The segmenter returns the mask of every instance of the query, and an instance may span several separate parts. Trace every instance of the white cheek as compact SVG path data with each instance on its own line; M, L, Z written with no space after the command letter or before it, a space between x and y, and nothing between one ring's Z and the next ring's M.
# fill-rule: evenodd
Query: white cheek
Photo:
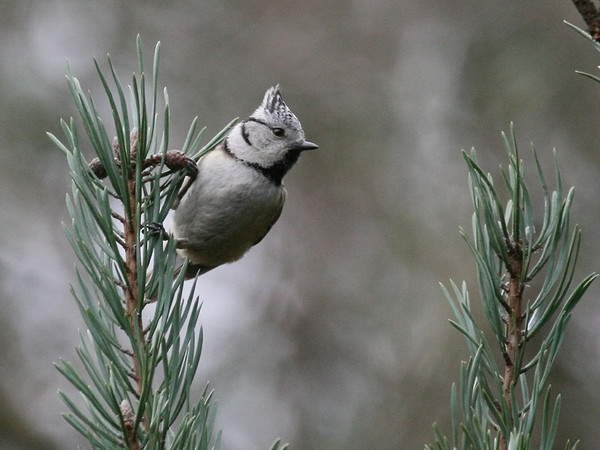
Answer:
M240 149L248 146L243 137L240 130L236 129L234 129L227 138L227 142L230 149Z
M266 137L264 133L259 135L251 137L252 141L251 141L254 147L260 149L267 149L267 150L273 147L274 142L267 136Z

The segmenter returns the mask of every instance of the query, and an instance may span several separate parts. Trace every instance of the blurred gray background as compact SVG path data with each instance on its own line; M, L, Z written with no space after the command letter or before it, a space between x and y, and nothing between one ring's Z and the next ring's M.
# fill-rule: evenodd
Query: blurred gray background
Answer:
M91 58L111 55L125 83L136 66L135 37L140 32L149 62L156 42L162 41L161 84L168 86L172 113L171 147L180 147L194 115L212 136L234 117L250 115L270 85L282 83L285 99L302 122L308 139L321 145L319 151L304 155L286 180L289 196L281 219L266 239L239 263L218 269L200 279L197 290L204 303L205 348L198 378L198 392L207 379L215 390L224 449L266 449L279 436L295 449L417 449L432 440L431 423L438 422L448 432L450 386L458 379L460 360L467 356L461 336L446 322L451 313L437 282L467 280L476 298L475 268L457 227L470 228L471 208L461 148L477 147L481 164L496 175L506 160L500 134L514 120L523 156L530 169L529 142L533 141L545 166L552 168L552 149L556 147L566 183L577 187L573 219L584 227L579 279L599 267L600 85L574 73L576 69L597 73L599 55L588 42L565 25L563 19L584 26L571 1L408 1L370 0L280 1L90 2L38 0L0 3L0 308L0 449L66 449L85 444L59 415L66 410L56 395L57 389L73 391L51 364L61 358L76 361L74 350L82 324L68 286L74 279L74 258L60 225L68 219L63 199L71 186L64 156L48 141L46 130L60 135L59 119L76 115L64 79L67 57L81 83L105 106ZM596 283L575 313L552 381L554 391L563 393L559 442L582 438L582 448L594 448L600 440L599 418L600 282Z

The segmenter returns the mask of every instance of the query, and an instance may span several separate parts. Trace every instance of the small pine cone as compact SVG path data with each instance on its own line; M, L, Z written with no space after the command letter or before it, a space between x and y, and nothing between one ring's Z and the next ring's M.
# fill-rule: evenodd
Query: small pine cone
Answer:
M124 399L119 406L124 422L124 423L128 430L132 430L135 422L135 417L133 413L131 405L127 399Z
M130 162L134 162L136 158L138 149L138 130L137 128L133 128L130 133Z
M106 169L98 158L95 158L89 162L89 167L96 176L101 179L105 178L107 175Z
M172 170L182 170L188 167L189 160L188 156L184 153L178 150L169 150L166 155L166 159L165 164Z
M114 136L112 142L112 148L114 157L118 160L120 157L120 150L119 141L117 136Z

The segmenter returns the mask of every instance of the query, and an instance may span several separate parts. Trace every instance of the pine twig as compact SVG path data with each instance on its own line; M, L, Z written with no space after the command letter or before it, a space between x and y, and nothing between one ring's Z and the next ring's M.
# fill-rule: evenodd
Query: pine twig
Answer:
M73 194L67 197L67 205L72 221L64 230L84 270L77 273L77 284L72 291L88 330L77 351L83 365L83 375L67 360L56 364L57 369L80 391L83 400L83 408L64 393L58 393L70 410L64 418L90 442L91 448L120 448L154 450L196 448L206 450L211 445L214 416L211 404L211 393L206 389L195 402L190 396L202 349L202 333L198 322L200 307L192 289L189 296L183 297L183 276L175 276L176 245L173 238L165 232L162 223L181 194L181 189L196 174L195 161L218 144L233 124L232 122L202 149L194 118L181 150L168 150L169 122L168 95L164 96L164 116L162 131L158 126L158 91L157 84L159 44L156 48L152 74L152 90L148 96L140 41L138 37L139 76L134 74L127 97L108 57L112 86L96 61L96 68L111 109L116 137L110 141L92 96L83 89L69 70L67 82L86 135L97 157L88 163L84 158L74 120L61 121L66 143L49 134L53 142L65 153L73 182ZM151 315L145 310L152 295L157 299Z
M600 42L600 14L597 9L592 0L572 0L575 6L585 22L588 27L589 34L595 41Z
M461 289L451 281L451 290L441 286L455 317L450 323L464 335L470 355L469 361L461 366L460 387L453 386L451 401L452 439L447 439L434 424L436 443L425 448L440 450L471 448L486 450L497 448L501 450L530 448L537 416L541 417L545 448L551 448L557 425L559 398L551 405L548 378L562 341L571 313L597 275L592 273L569 293L580 244L580 227L570 228L569 214L574 191L563 192L561 177L555 154L556 190L551 191L548 187L534 148L532 152L545 198L542 220L536 219L530 192L524 177L524 164L519 155L512 125L510 136L503 135L509 161L507 169L501 171L503 183L499 185L478 164L475 151L463 154L469 170L469 184L474 208L472 237L462 233L476 261L481 303L491 331L491 337L477 322L470 304L469 293L464 282ZM527 300L524 292L533 278L540 279L541 285L537 293L528 291ZM541 345L535 349L532 338L544 333ZM533 375L525 374L533 368Z

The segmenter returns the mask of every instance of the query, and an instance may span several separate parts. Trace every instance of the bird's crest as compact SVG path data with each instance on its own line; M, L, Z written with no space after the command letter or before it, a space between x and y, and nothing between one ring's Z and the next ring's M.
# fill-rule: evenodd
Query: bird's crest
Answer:
M266 92L261 105L259 108L264 110L268 114L276 115L280 117L284 124L290 126L294 123L295 116L285 103L281 95L280 86L276 85L268 89Z

